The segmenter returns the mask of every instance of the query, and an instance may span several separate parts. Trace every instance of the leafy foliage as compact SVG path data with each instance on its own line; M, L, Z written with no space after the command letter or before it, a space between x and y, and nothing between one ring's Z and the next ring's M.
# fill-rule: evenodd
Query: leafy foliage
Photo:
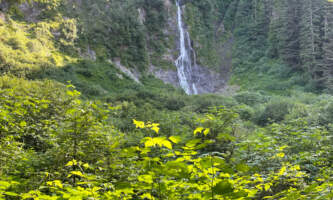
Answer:
M332 170L331 132L328 128L309 125L306 121L299 119L258 129L252 135L242 135L242 123L234 110L223 107L213 107L202 114L198 114L188 128L174 120L174 127L182 127L168 136L169 125L165 120L160 123L148 122L132 119L126 134L122 134L111 122L126 109L125 105L112 107L111 105L79 100L80 93L70 85L65 88L52 82L33 82L11 77L3 77L1 84L1 133L1 168L0 195L6 199L16 198L21 199L83 199L87 198L106 199L256 199L331 198ZM131 139L131 133L137 137Z

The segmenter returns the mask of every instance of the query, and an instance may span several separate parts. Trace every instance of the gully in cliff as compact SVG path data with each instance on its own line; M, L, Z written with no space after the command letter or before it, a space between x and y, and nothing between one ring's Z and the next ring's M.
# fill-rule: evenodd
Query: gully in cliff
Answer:
M178 27L180 36L179 39L180 54L178 58L175 62L175 63L177 67L178 77L180 85L184 90L189 95L198 93L195 83L193 79L192 66L193 66L197 63L196 62L194 58L192 63L192 56L193 49L192 49L190 37L188 32L184 27L182 19L182 11L181 6L179 0L177 0L176 3L178 11Z

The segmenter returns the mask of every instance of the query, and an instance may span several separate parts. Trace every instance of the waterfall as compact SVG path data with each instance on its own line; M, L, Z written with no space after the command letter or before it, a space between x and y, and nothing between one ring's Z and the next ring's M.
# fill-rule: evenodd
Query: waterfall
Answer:
M178 58L175 62L175 63L177 67L177 72L180 85L184 90L187 94L191 95L192 94L198 94L198 92L194 81L192 77L192 65L196 65L195 56L193 53L194 60L193 58L193 64L191 58L192 52L194 52L192 48L191 43L190 37L188 32L184 27L182 19L182 11L179 0L176 0L176 2L178 10L178 27L180 36L179 38L180 54Z

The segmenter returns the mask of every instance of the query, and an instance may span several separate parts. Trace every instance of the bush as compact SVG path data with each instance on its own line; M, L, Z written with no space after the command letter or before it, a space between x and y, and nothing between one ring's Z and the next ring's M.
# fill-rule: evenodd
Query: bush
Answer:
M231 107L237 105L237 102L232 98L228 97L220 96L209 94L205 95L201 95L196 97L197 98L189 99L193 102L189 102L188 105L193 105L195 113L196 112L203 113L207 111L209 107L213 107L222 106Z
M77 83L76 85L79 90L83 92L82 93L88 96L94 97L99 96L102 94L103 94L103 89L98 85L92 85L87 82L80 82L82 83Z
M265 125L271 122L279 122L283 121L286 115L290 113L290 109L293 108L294 105L284 100L276 100L269 102L264 109L262 113L260 113L257 119L257 123L260 125Z
M9 45L10 46L15 50L24 50L24 46L23 41L22 41L17 38L13 37L11 38L7 41L8 46Z
M184 99L183 99L179 96L172 96L174 97L170 97L166 99L166 101L165 105L168 110L179 110L185 106L185 102Z
M235 95L234 98L241 104L245 104L249 106L252 106L256 104L263 103L267 102L269 99L269 97L261 95L262 94L255 92L251 92L247 91Z
M302 104L298 104L300 103L296 104L290 109L289 113L286 117L286 120L292 120L301 118L305 118L309 116L309 110L307 106L308 105Z
M68 20L64 20L60 26L61 34L60 43L64 46L73 46L76 39L78 38L77 33L77 28L76 26L77 22L73 19L66 19Z
M239 105L241 106L237 106L233 109L235 109L236 113L238 113L241 119L244 120L249 120L253 118L254 117L254 113L255 113L253 109L249 106L245 105Z
M333 120L333 103L332 101L327 104L327 105L322 108L321 109L322 116L321 114L319 118L319 123L322 125L326 126L327 125L332 124Z
M77 70L77 73L81 74L86 77L89 78L93 76L93 74L89 69L83 68L85 69L81 69Z

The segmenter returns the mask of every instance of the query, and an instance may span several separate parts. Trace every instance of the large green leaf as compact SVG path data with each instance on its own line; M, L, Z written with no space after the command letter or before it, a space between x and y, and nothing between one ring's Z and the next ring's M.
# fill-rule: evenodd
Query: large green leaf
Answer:
M221 194L219 195L227 194L233 192L233 187L231 183L229 183L229 181L224 180L216 184L213 188L213 192L216 194Z

